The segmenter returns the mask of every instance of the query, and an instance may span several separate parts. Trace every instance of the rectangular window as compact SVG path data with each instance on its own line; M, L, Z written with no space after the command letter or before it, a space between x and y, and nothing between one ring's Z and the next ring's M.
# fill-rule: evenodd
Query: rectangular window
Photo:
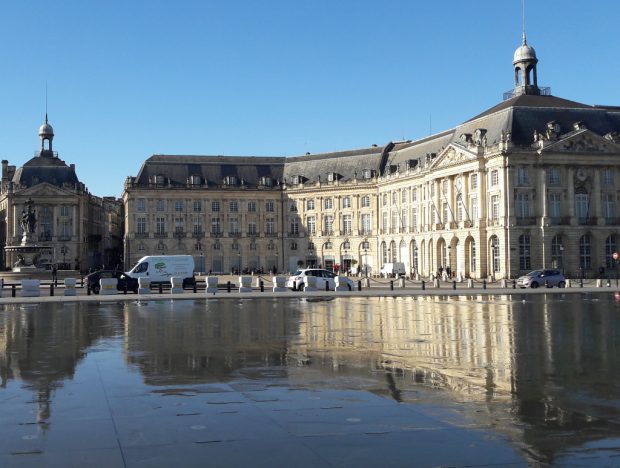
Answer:
M175 233L183 233L184 231L184 219L180 217L176 217L175 220Z
M238 212L238 202L236 201L230 201L229 204L229 212Z
M237 234L240 232L239 223L237 218L230 218L229 223L230 233L233 234Z
M163 217L157 217L156 220L156 233L162 235L160 234L165 234L165 218Z
M418 225L418 210L417 208L413 208L412 210L411 223L413 229L417 231Z
M548 174L548 181L549 185L559 185L560 181L560 174L558 169L556 168L549 168L547 172Z
M197 218L194 220L193 227L193 233L197 235L203 234L201 233L203 232L201 220Z
M602 174L602 185L609 186L614 184L613 170L610 168L604 168Z
M255 201L249 201L247 204L247 211L250 212L256 212L256 210L257 206Z
M333 216L329 215L326 215L324 221L324 228L327 234L330 235L333 233Z
M138 212L142 212L146 211L146 199L142 198L138 198L140 199L137 199L137 208L136 208ZM62 205L61 210L61 216L68 216L68 207ZM63 212L66 208L67 210L66 214Z
M290 211L292 212L296 212L298 211L297 207L297 203L295 202L291 202L290 207Z
M478 188L478 174L471 174L470 185L471 185L471 189L474 190Z
M517 213L516 213L518 218L525 218L529 217L529 199L528 194L518 193L517 196L517 205L516 209Z
M316 220L315 216L311 216L307 217L307 228L310 235L315 235L316 233Z
M252 222L251 222L249 223L248 224L248 234L251 235L256 235L257 233L257 227L256 223Z
M365 213L361 215L362 229L362 234L367 235L372 233L372 219L370 214Z
M412 202L417 202L417 188L413 188L411 191L411 198Z
M267 201L265 206L266 212L274 212L275 210L275 206L273 201Z
M69 222L65 221L63 221L61 225L61 237L65 238L65 239L70 237L71 235L71 231Z
M351 197L347 196L342 199L342 207L345 208L351 208Z
M527 186L529 185L529 181L528 168L524 166L520 166L518 167L517 168L517 185L520 186Z
M181 201L177 200L176 202L175 200L175 212L183 212L183 201Z
M457 198L457 222L462 222L463 220L463 212L464 208L463 204L463 200L460 194Z
M388 214L387 212L383 212L382 217L382 229L384 233L386 233L388 228Z
M211 233L216 234L222 233L221 232L221 222L219 218L213 218L211 221Z
M361 207L364 208L370 207L370 196L366 195L367 196L363 196L361 200Z
M449 222L449 207L447 203L444 203L442 208L443 208L443 222L446 226Z
M265 232L268 234L274 234L275 232L275 222L274 218L266 218L265 228Z
M333 203L332 198L325 198L324 203L324 209L332 209L333 207Z
M552 218L560 218L561 214L561 193L549 193L549 216Z
M343 218L343 223L344 235L348 235L352 234L352 215L344 215Z
M218 201L212 201L211 206L211 211L214 212L219 212L220 210L220 202Z
M290 233L293 234L299 234L299 220L296 216L291 219L290 228Z
M603 215L608 221L613 219L615 215L615 209L614 198L613 194L603 194Z
M498 170L492 170L491 173L491 186L495 186L498 185L499 181L499 174Z
M314 199L308 199L306 202L306 210L310 211L315 209L315 203Z
M193 211L196 212L201 212L202 210L202 204L200 200L194 200L193 203Z
M147 232L146 229L146 218L144 217L138 217L137 220L136 225L137 231L135 231L139 234L144 234Z
M407 190L408 189L404 188L401 193L401 201L402 203L406 203L408 199L407 194Z
M499 215L500 208L499 195L493 195L491 198L491 218L494 222L499 220L500 213Z
M159 212L165 211L165 200L158 199L157 201L156 199L156 211L161 211Z

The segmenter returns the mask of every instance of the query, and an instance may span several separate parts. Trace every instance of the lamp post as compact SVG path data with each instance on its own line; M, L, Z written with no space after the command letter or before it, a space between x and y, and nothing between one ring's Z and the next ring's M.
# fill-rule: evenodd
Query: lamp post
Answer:
M67 253L68 253L68 248L64 245L62 245L60 250L63 256L63 269L66 269L65 262L66 262L65 258Z
M415 274L417 275L418 273L418 249L417 245L415 245L413 250L414 252L414 266ZM415 277L417 278L417 276Z
M451 277L452 272L451 261L451 245L447 245L447 249L446 272L449 280Z
M560 261L560 265L562 269L562 273L564 276L564 265L563 254L564 248L562 244L559 245Z
M368 262L367 253L368 249L367 246L367 242L365 242L364 245L364 261L365 273L365 277L368 277Z

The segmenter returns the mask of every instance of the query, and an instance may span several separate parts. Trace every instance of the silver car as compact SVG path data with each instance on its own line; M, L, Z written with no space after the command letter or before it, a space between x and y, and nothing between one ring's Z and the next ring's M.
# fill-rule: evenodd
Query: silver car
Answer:
M316 277L316 286L318 290L327 290L325 285L327 282L329 290L335 290L335 277L338 275L330 271L322 269L301 269L303 270L298 270L290 276L286 284L288 288L299 290L303 290L305 285L304 278L307 276L312 276ZM344 278L349 290L353 290L355 284L350 279Z
M566 284L564 276L560 270L554 269L542 269L532 271L523 276L519 277L517 280L517 285L521 288L538 288L539 286L546 287L552 287L556 286L560 288L564 288Z

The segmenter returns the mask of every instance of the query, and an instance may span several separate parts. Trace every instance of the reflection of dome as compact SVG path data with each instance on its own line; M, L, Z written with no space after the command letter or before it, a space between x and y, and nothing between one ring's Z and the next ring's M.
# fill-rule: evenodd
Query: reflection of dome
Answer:
M39 135L40 137L49 136L53 136L54 132L52 126L47 123L47 118L46 121L42 126L41 124L39 131Z

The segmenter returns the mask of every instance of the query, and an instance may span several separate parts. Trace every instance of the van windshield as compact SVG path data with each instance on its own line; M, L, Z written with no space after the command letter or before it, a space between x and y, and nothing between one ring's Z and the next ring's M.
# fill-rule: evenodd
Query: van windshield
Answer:
M148 262L142 262L144 263L140 263L133 268L130 273L142 273L147 271L148 269Z

